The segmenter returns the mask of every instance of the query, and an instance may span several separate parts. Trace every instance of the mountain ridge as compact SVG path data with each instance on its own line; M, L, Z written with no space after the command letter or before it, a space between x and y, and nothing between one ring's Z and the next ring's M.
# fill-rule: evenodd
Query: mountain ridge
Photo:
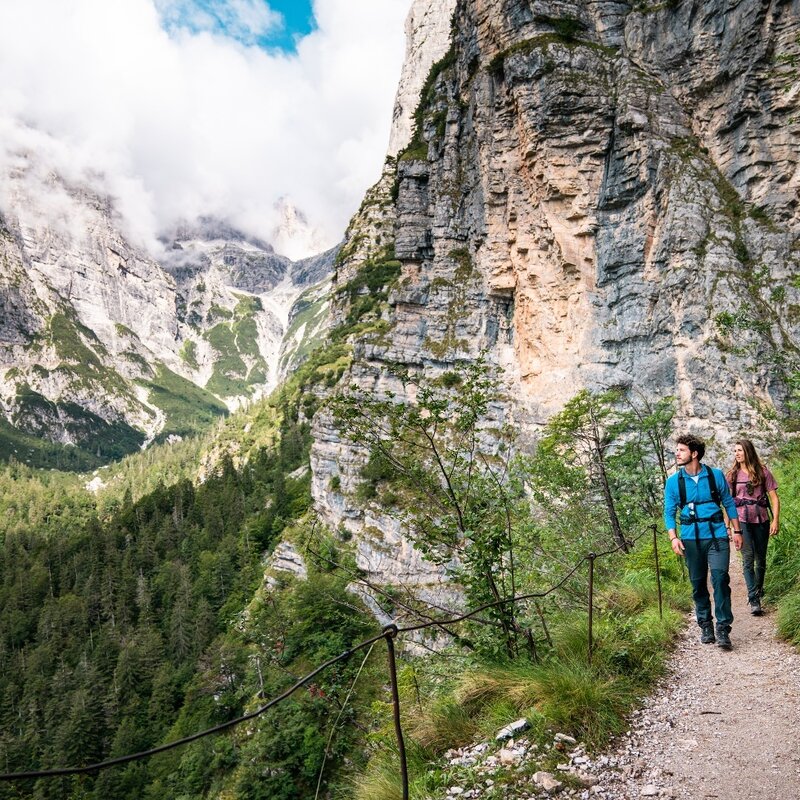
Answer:
M236 230L222 220L202 219L176 230L160 262L133 246L118 229L112 202L83 187L74 188L53 176L66 217L47 217L46 200L25 194L25 184L18 183L18 213L3 213L0 237L0 278L3 314L0 318L0 400L7 443L1 450L23 459L38 458L31 436L59 445L75 446L89 458L79 460L91 467L153 441L203 430L217 416L267 393L280 379L281 348L294 301L312 284L323 282L332 265L336 249L296 262L277 254L272 246ZM22 450L7 437L27 440ZM64 456L57 463L72 463L76 458Z

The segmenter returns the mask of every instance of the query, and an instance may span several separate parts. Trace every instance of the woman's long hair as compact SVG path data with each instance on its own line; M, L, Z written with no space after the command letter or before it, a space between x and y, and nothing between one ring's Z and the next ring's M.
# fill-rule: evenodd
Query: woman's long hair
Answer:
M736 442L737 445L742 447L744 454L744 462L742 466L747 473L753 486L757 486L762 484L764 480L764 469L753 444L750 440L742 439ZM735 493L735 483L737 474L740 467L734 456L733 464L728 473L728 481L733 487Z

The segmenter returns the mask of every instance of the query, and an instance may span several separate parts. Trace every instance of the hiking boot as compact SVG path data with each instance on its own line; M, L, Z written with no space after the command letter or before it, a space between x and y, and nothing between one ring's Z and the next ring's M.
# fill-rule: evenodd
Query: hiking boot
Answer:
M700 639L701 643L714 643L716 640L713 625L710 623L701 626L701 635Z
M764 613L759 599L757 598L749 602L750 613L754 616L760 616Z
M720 630L717 633L717 644L721 649L728 650L732 649L732 645L728 631Z

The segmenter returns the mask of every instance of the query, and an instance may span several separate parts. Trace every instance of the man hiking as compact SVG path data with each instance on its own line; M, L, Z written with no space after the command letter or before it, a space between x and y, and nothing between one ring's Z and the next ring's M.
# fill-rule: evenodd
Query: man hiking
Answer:
M731 649L730 631L733 620L729 575L730 548L722 507L728 515L733 528L733 542L738 551L742 546L742 536L735 503L730 494L727 482L721 470L700 464L705 452L705 442L692 435L677 436L675 453L678 471L666 481L664 497L664 519L674 553L685 558L693 590L696 618L701 630L701 643L717 643L723 649ZM715 638L711 604L707 582L710 569L717 625ZM676 533L676 513L680 514L681 531L680 538Z

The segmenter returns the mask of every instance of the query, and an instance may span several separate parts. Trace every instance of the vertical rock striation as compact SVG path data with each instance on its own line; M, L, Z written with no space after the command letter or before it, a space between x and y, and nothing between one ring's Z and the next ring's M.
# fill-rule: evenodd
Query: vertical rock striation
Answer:
M396 157L399 152L406 147L412 138L414 126L414 114L419 103L421 89L432 65L444 56L450 45L452 16L457 0L414 0L406 20L405 28L406 38L406 53L396 96L388 152L389 157Z
M511 415L521 430L533 432L581 388L623 387L652 397L675 396L678 424L725 443L743 429L758 439L768 428L770 415L786 411L786 364L794 364L800 342L800 1L796 0L672 0L657 4L608 0L459 0L454 11L452 50L431 70L417 117L422 123L396 161L394 253L403 267L384 314L389 332L355 341L350 381L369 391L398 391L386 374L388 363L399 363L435 374L484 350L506 370L509 403L496 413ZM358 531L365 519L347 498L363 455L342 443L324 415L317 417L313 455L315 498L330 520ZM328 489L330 476L339 475L340 492ZM370 511L373 527L391 530ZM360 234L357 219L349 233L350 242Z

